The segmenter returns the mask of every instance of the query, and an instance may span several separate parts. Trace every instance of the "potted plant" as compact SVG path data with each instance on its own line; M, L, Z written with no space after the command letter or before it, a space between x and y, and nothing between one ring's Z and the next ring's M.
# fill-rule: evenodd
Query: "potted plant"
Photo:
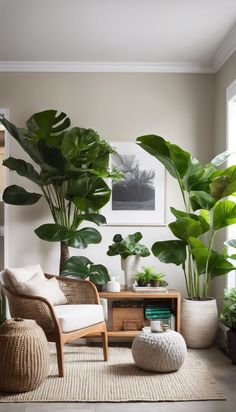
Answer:
M111 256L120 255L121 257L121 267L124 272L125 276L125 284L126 288L130 288L132 285L132 278L133 274L137 271L140 261L140 257L145 257L150 255L148 248L144 245L139 242L142 238L142 234L139 232L135 232L135 233L128 235L124 240L121 234L116 234L113 238L113 243L108 247L107 255Z
M168 284L164 280L165 275L162 273L155 273L155 269L151 267L142 267L142 271L138 271L134 276L133 279L137 282L138 286L148 286L149 284L153 287L157 287L166 285Z
M221 322L228 328L227 333L227 344L229 352L229 354L233 364L236 364L236 288L231 288L233 289L225 289L222 301L223 301L223 306L221 311L220 318Z
M225 242L221 251L216 251L214 247L216 235L218 231L236 222L236 202L226 198L236 192L236 165L225 168L221 167L229 155L228 151L219 155L212 160L210 164L203 165L188 152L156 135L148 135L137 138L137 144L152 155L165 166L170 175L177 180L183 201L184 210L178 210L172 207L171 211L176 219L168 225L176 239L155 242L152 247L152 252L161 262L172 263L182 267L185 279L188 298L183 300L181 321L182 325L182 332L189 347L209 347L214 339L217 326L217 314L216 301L209 297L209 287L212 280L233 270L235 266L229 261L236 258L235 254L231 256L227 253L225 246L236 246L235 240Z
M151 275L150 284L153 287L163 287L167 285L167 283L164 279L165 275L162 273L156 273L158 274L153 274Z
M70 120L65 113L58 113L54 109L33 114L26 123L26 128L19 128L4 118L0 119L3 125L32 160L32 163L11 157L3 161L3 165L32 182L38 187L38 191L30 193L20 186L16 185L11 185L4 190L3 197L4 202L13 205L33 205L41 199L47 203L52 216L53 222L43 224L35 230L36 235L41 239L51 242L60 242L61 249L60 266L60 274L65 269L64 274L67 274L68 265L78 263L77 274L79 277L81 266L86 266L83 256L71 261L69 254L69 247L84 249L90 244L98 244L101 240L101 236L98 230L93 227L87 227L79 228L82 222L91 222L97 225L106 223L105 217L99 213L102 208L110 199L110 190L103 178L109 177L116 178L118 174L111 172L108 167L109 161L109 154L114 151L107 142L100 138L95 130L78 127L69 128ZM100 281L106 281L110 278L104 265L97 265L97 279L100 272Z
M138 272L133 276L133 280L138 283L136 284L140 287L147 287L149 284L149 279L145 273L143 272Z

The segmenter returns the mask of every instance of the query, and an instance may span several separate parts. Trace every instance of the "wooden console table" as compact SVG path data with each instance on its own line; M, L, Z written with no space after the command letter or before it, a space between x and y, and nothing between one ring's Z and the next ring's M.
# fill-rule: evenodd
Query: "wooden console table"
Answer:
M112 303L115 301L129 300L142 301L150 299L153 301L157 301L164 299L170 299L173 303L173 312L175 316L175 330L180 332L180 316L181 296L180 292L174 289L168 289L167 293L134 292L132 291L110 292L104 291L99 293L99 297L108 299L108 336L110 337L125 338L125 337L130 338L135 337L139 331L137 330L113 330L113 325L111 321L112 313ZM135 313L135 308L132 307L133 313ZM138 312L137 315L138 318Z

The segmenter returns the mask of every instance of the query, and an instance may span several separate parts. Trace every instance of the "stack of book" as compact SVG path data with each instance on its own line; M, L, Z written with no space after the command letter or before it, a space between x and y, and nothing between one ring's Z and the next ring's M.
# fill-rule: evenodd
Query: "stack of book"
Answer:
M168 323L170 322L171 316L172 313L170 309L166 307L145 307L145 318L151 320L168 320L167 324Z

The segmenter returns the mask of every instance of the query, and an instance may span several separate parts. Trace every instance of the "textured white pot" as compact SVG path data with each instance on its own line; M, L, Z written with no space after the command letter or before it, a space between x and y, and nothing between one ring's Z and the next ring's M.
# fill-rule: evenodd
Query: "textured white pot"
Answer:
M124 259L121 258L121 268L124 272L124 276L125 286L126 289L130 289L132 287L133 281L133 276L137 271L139 267L140 263L140 256L135 255L131 255Z
M214 341L217 329L218 319L218 315L216 303L216 299L211 299L203 301L192 300L186 299L182 299L181 316L181 333L185 339L186 343L189 348L207 348L211 346Z

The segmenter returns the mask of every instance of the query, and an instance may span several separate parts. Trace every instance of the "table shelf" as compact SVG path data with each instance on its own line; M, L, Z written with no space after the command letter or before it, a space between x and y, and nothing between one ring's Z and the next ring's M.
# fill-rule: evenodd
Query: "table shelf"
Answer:
M113 317L113 309L112 303L116 301L130 301L135 300L143 302L143 301L147 302L150 300L161 304L161 300L165 299L169 299L173 304L173 312L175 316L175 330L180 332L180 316L181 294L177 290L173 289L168 289L167 293L161 293L157 292L153 293L137 292L126 290L118 292L112 292L104 291L99 293L99 296L108 300L108 336L111 338L134 338L141 330L125 330L121 328L121 330L114 330L115 328L112 321ZM132 307L132 314L136 313L135 312L135 307ZM139 308L137 306L137 319L139 318L138 311Z

